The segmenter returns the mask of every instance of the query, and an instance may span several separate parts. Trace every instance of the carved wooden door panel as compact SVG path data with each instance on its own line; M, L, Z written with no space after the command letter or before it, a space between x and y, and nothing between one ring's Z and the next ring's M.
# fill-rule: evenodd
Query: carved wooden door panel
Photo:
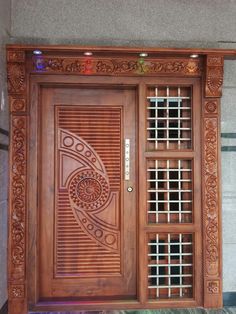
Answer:
M40 158L41 174L39 204L40 211L39 244L40 257L39 264L39 293L41 298L79 298L83 300L112 298L113 299L136 298L136 185L135 170L136 165L135 156L135 91L131 89L105 88L42 88L41 108L41 138ZM125 139L130 139L130 151L131 161L125 165L131 169L124 169L124 151ZM132 192L128 192L128 187L133 187ZM129 172L128 177L124 175L125 170Z

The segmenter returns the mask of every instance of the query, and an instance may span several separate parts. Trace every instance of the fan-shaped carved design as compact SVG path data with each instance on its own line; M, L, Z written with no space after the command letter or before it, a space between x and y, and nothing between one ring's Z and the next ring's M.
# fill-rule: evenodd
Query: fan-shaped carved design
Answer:
M60 185L67 190L72 210L75 217L80 226L84 231L92 239L101 245L111 250L119 250L119 233L117 225L112 225L105 218L101 221L100 215L102 211L115 209L110 204L117 204L113 200L117 195L111 191L108 176L105 167L96 151L80 137L66 130L60 129L59 132L59 139L58 139L61 164L63 163L62 170L61 181ZM78 164L78 168L75 168L76 163Z

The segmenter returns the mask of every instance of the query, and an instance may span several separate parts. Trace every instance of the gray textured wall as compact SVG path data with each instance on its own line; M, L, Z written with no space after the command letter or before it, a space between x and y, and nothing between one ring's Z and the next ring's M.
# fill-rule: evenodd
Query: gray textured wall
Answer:
M185 0L12 0L11 42L61 44L74 43L84 45L119 45L193 47L222 47L236 48L236 0L197 0L193 1ZM236 182L235 176L236 168L236 152L222 152L223 184L223 227L224 243L223 247L224 265L224 291L236 291L236 273L234 267L236 263L236 237L235 233L236 217L236 198L235 194ZM222 104L222 132L229 133L235 132L236 116L235 112L236 94L236 61L227 61L226 65ZM7 37L10 23L9 12L10 0L0 0L0 43ZM3 252L0 259L1 278L0 283L0 307L2 300L6 297L5 286L5 265L3 261L6 257ZM3 188L0 193L1 215L6 213L6 193ZM2 157L4 162L1 168L1 175L6 182L6 157ZM235 145L236 139L228 138L223 138L223 145ZM8 124L5 115L1 114L0 122L6 129ZM0 224L0 236L6 235L5 225L3 222L3 229ZM5 252L4 241L0 241L0 251ZM0 73L3 66L2 60L0 66Z
M236 0L197 0L193 1L185 0L12 0L12 34L13 38L37 40L41 38L50 43L59 42L76 42L86 44L149 45L155 45L159 43L177 46L214 46L229 45L232 41L236 47L236 25L235 21L236 11Z
M236 274L235 270L236 260L236 234L235 230L236 222L236 150L232 151L232 146L236 147L236 71L236 61L225 61L225 75L224 80L223 95L221 103L222 111L221 117L222 147L228 147L229 151L222 151L222 197L223 219L223 287L224 291L236 291Z
M7 232L7 184L8 178L7 174L8 168L8 151L4 149L0 149L0 309L5 302L7 298L6 279L7 265L6 261ZM10 29L10 6L11 2L4 0L0 0L0 128L8 131L8 111L6 99L6 90L5 67L5 44L9 37ZM8 136L4 135L0 133L0 144L8 145Z

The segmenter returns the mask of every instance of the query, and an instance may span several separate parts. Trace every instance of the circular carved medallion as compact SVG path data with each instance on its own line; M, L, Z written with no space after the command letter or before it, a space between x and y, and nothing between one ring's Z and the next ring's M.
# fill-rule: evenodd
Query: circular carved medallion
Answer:
M109 196L109 187L106 178L93 170L84 170L74 175L70 181L69 186L69 193L70 197L75 204L79 207L86 210L93 210L99 208L105 204Z
M15 111L23 111L25 108L25 101L22 99L15 99L13 102L12 109Z
M86 178L78 182L77 187L77 192L78 196L82 201L87 203L96 201L100 196L102 191L102 188L100 184L96 179L90 178Z
M216 102L210 101L209 103L208 101L205 105L206 112L213 113L217 111L217 106Z

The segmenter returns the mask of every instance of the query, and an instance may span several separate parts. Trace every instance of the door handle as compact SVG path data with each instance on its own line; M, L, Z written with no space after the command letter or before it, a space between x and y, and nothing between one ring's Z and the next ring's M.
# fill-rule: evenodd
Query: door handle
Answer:
M124 165L124 172L125 170L124 176L126 181L130 180L130 139L125 139L125 143L124 152L125 150L124 158L125 156Z

